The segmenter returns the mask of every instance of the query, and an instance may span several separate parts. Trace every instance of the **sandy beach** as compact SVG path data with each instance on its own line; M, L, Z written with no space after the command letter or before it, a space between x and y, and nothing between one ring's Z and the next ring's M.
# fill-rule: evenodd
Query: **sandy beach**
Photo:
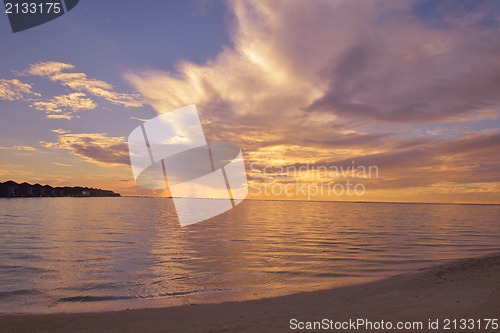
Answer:
M319 321L333 331L346 331L342 329L336 330L335 326L361 319L370 321L372 327L390 322L393 331L452 332L500 332L489 319L500 319L500 254L474 259L464 259L442 265L420 269L416 272L401 275L370 283L335 289L296 294L282 297L240 302L229 302L217 304L201 304L176 307L93 313L38 315L0 315L0 332L285 332L298 331L309 322ZM422 322L422 329L415 326L411 329L396 329L397 322L406 323ZM388 331L383 329L368 329L366 321L355 329L347 330L353 332ZM461 319L474 319L466 323L474 328L460 330ZM429 320L439 326L429 329ZM453 328L455 318L458 330ZM447 322L450 329L444 329Z

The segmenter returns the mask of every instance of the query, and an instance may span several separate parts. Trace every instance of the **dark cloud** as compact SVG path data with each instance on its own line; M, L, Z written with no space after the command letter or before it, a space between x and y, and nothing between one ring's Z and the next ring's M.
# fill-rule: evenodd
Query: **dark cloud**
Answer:
M310 111L329 112L348 117L399 122L420 122L443 121L454 116L487 108L498 108L500 104L500 59L500 39L498 35L499 22L489 27L475 23L470 23L467 30L455 28L449 29L425 26L411 17L406 19L396 18L379 23L373 22L361 36L353 36L352 44L347 46L339 56L332 59L327 69L329 80L328 87L323 95L304 109ZM479 16L489 8L480 7L474 9ZM451 20L455 12L449 12L446 17Z
M110 137L105 134L99 133L87 133L75 134L58 130L53 131L58 135L58 142L42 142L47 147L55 147L65 149L70 151L77 155L82 157L91 162L102 164L120 164L129 165L130 162L127 144L124 137Z
M121 164L130 165L130 160L128 154L128 147L126 143L115 144L103 147L93 142L86 142L81 144L76 143L67 146L76 154L88 158L94 161L105 163L116 164Z

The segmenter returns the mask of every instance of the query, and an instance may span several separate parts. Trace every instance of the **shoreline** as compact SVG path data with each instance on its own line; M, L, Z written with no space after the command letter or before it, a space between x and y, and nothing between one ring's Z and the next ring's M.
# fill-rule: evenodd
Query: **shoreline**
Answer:
M300 293L272 298L237 302L207 303L160 308L137 309L105 312L44 314L16 314L0 315L0 332L177 332L275 332L298 331L290 329L290 320L294 318L299 322L305 323L329 319L337 322L360 319L365 319L375 322L383 320L395 323L401 321L422 322L424 326L420 331L428 331L428 320L440 320L441 327L431 332L453 332L461 330L443 330L443 320L468 318L481 321L483 328L463 331L500 332L500 328L486 330L484 319L496 319L500 322L500 253L475 258L462 259L420 269L416 272L407 273L372 282L325 290ZM357 328L357 332L370 331Z

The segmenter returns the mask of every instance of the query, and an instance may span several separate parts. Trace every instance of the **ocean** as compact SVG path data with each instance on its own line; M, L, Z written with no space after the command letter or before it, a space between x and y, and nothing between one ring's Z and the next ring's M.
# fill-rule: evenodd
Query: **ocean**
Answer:
M0 313L42 313L96 311L167 306L208 302L255 299L336 287L370 281L411 271L427 266L458 258L480 256L500 251L500 205L317 202L307 201L265 201L247 200L228 212L204 222L181 228L178 223L172 201L165 198L30 198L0 199Z

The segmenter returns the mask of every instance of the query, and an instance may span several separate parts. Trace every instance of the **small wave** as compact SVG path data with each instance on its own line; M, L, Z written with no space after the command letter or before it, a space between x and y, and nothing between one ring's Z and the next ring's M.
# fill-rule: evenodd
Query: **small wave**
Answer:
M194 280L193 279L193 277L185 276L181 276L177 277L171 278L171 280L182 281Z
M318 277L326 278L330 277L333 278L333 277L338 278L349 278L362 277L362 275L360 275L352 273L344 273L346 274L340 273L330 273L324 272L326 273L319 273L313 274L313 276Z
M46 273L55 272L55 270L53 269L41 268L32 266L12 265L0 265L0 270L5 270L9 272L20 272L35 273L39 274L42 273Z
M57 288L57 290L61 290L78 292L82 292L94 290L102 290L115 289L119 289L120 287L119 285L112 283L88 283L82 285L78 287L65 287Z
M0 292L0 300L4 300L13 296L27 296L43 294L41 292L36 290L30 289L19 289L17 290L8 291L4 292Z
M293 271L283 270L280 270L276 271L267 271L266 273L278 275L289 275L293 276L298 275L304 275L304 273L299 271Z
M200 292L199 290L193 290L191 291L183 291L166 293L162 293L157 295L157 297L164 297L181 296L189 295Z
M78 302L92 302L109 301L120 300L133 299L137 297L127 296L96 296L84 295L86 296L81 296L65 297L61 298L56 301L57 303Z
M179 261L188 260L191 258L185 257L173 257L172 256L171 261Z

